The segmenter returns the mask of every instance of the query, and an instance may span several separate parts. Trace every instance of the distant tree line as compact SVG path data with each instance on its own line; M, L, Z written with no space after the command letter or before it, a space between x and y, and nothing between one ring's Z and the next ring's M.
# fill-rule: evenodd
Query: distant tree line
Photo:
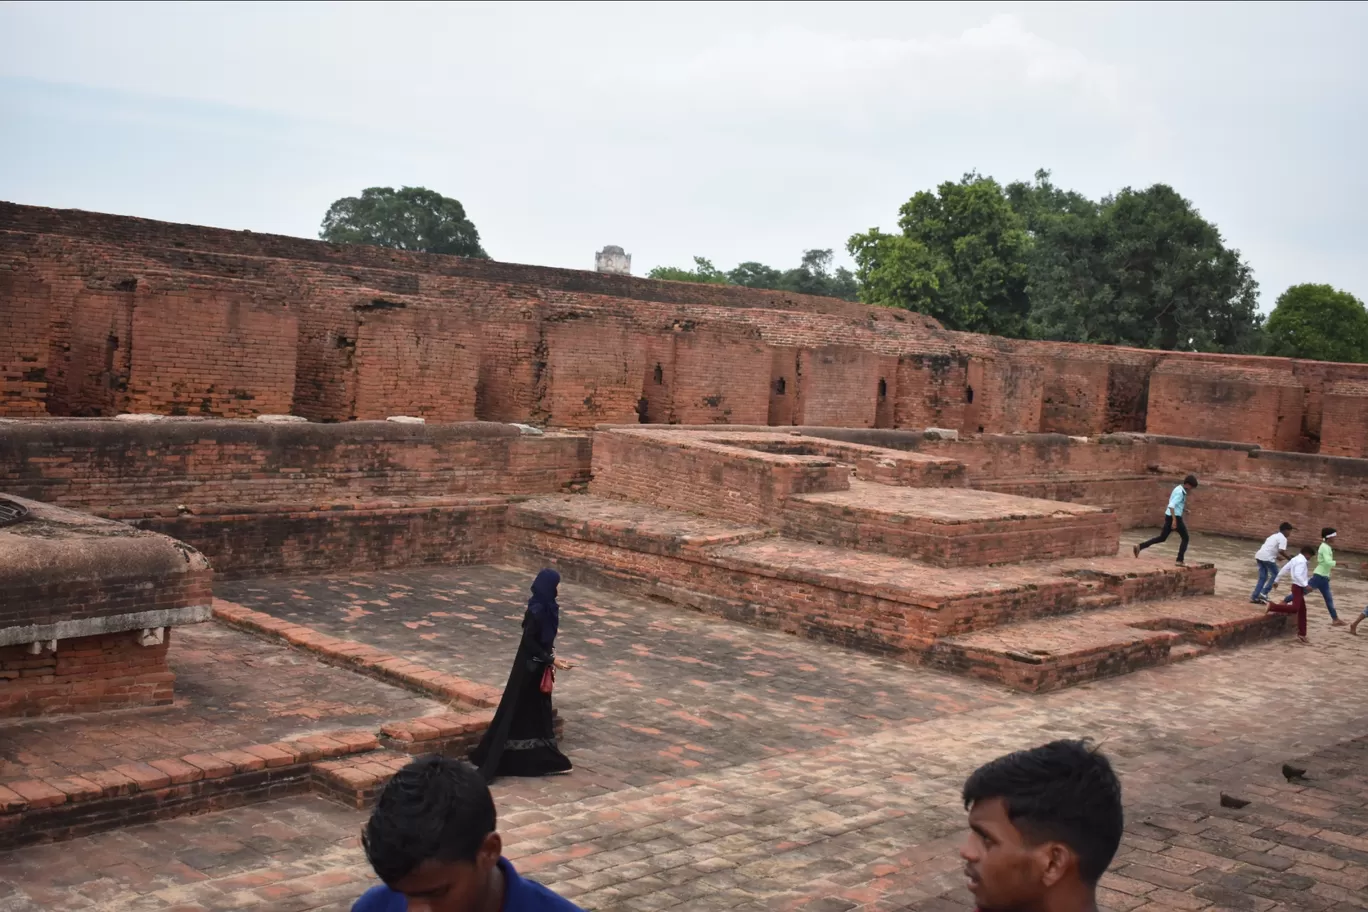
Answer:
M844 267L833 268L834 252L831 248L804 250L799 266L782 270L754 261L742 262L729 271L718 270L709 259L694 257L694 269L665 266L658 266L649 271L648 277L655 279L733 285L831 297L854 301L859 299L859 290L854 273Z
M695 257L693 268L662 266L650 270L649 278L770 289L853 300L928 313L949 328L1012 337L1166 349L1260 354L1368 363L1368 311L1356 296L1324 284L1299 284L1284 291L1266 321L1257 309L1258 286L1238 250L1228 248L1217 228L1171 187L1160 183L1139 191L1128 187L1097 201L1054 185L1044 169L1030 182L1001 183L976 173L916 194L901 207L896 232L874 229L853 235L846 244L857 270L835 266L833 249L805 249L798 265L784 270L750 260L724 272L704 257ZM334 202L324 217L319 237L334 243L370 244L404 250L487 258L479 233L460 202L422 187L375 187Z

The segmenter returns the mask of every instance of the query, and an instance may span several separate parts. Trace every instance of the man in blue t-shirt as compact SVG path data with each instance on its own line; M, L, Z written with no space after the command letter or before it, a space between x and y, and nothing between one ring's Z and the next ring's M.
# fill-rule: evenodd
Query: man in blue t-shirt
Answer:
M1162 529L1159 535L1133 547L1133 555L1138 558L1142 551L1154 545L1165 542L1175 527L1180 537L1180 544L1176 560L1177 566L1184 566L1186 553L1189 543L1189 535L1184 521L1189 493L1198 487L1198 479L1193 475L1188 475L1171 493L1165 513Z
M385 786L361 838L369 862L385 885L370 888L352 907L352 912L584 912L538 883L521 878L503 856L492 795L478 771L470 764L433 755L415 760L399 772Z

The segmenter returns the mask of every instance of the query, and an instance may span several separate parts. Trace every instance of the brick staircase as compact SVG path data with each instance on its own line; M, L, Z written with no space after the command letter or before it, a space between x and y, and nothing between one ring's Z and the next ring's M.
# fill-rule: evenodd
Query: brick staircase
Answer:
M1119 526L1110 510L962 488L953 466L883 465L882 453L908 455L853 445L827 451L816 438L746 433L729 446L726 432L650 430L601 431L595 439L595 476L589 495L539 497L514 506L509 515L510 550L524 560L555 564L570 580L626 591L731 619L976 677L1035 693L1190 658L1284 633L1289 621L1248 604L1215 598L1215 570L1210 564L1182 567L1118 555ZM653 463L670 469L649 477L642 467ZM766 461L774 461L775 477L765 476Z

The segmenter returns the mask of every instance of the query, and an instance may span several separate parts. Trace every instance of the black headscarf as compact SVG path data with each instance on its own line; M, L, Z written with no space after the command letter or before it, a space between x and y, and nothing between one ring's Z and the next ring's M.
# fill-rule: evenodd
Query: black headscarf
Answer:
M555 569L546 568L539 572L531 586L532 596L528 603L528 613L538 620L541 645L549 650L553 645L558 632L559 616L559 607L556 599L560 575Z

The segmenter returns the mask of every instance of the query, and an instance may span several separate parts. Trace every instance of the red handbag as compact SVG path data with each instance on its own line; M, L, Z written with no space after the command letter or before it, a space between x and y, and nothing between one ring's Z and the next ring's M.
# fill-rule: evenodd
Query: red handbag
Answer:
M555 675L554 666L547 666L544 671L540 685L541 692L550 695L553 691Z

